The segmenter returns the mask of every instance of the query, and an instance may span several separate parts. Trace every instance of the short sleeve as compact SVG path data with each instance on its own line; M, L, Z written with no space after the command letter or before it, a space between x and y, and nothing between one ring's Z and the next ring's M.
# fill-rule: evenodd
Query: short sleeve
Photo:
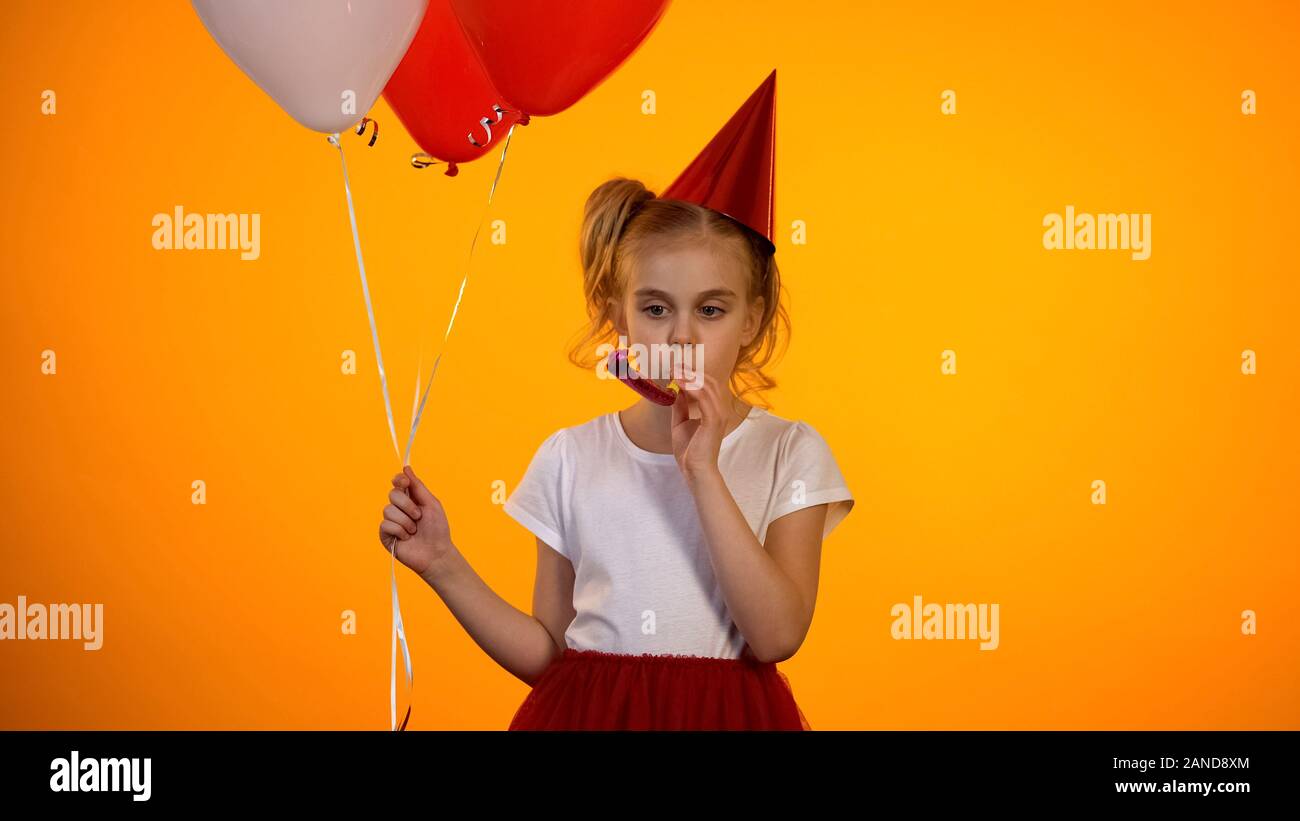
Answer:
M572 561L564 530L564 487L569 471L565 461L565 430L561 429L546 439L538 448L519 483L504 503L503 510L539 538Z
M816 430L802 421L795 423L779 459L777 470L776 503L771 517L772 521L798 510L823 503L828 504L823 534L824 539L845 518L854 506L853 496L827 442Z

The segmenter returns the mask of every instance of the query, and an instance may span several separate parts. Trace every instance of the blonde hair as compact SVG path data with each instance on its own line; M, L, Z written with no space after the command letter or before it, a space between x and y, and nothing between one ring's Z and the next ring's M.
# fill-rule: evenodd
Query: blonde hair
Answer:
M777 354L777 346L789 347L790 319L780 298L783 290L774 254L769 252L765 237L717 211L682 200L659 198L638 180L618 176L598 185L586 202L580 237L580 255L589 320L568 352L571 363L588 370L598 364L597 348L606 341L616 345L618 337L608 310L609 300L622 301L629 281L630 264L648 249L669 243L690 240L718 242L742 255L745 270L750 273L748 299L763 298L764 306L759 328L750 344L741 349L730 379L731 390L739 399L756 392L761 400L757 404L768 410L771 406L762 399L763 393L778 384L762 370Z

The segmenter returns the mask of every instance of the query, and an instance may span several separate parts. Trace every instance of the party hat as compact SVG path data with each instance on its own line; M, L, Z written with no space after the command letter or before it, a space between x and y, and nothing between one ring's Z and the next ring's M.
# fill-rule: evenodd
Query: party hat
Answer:
M775 68L670 186L659 197L692 202L719 212L756 232L766 240L769 253L774 253L774 188L776 71Z

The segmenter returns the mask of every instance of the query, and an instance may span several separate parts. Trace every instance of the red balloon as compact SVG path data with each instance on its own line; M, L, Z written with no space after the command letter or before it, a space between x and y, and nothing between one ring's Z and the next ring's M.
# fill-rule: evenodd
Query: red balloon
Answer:
M450 0L469 39L497 89L517 108L532 116L549 116L560 112L577 102L622 64L631 55L659 21L670 0Z
M448 163L447 175L457 174L456 164L474 160L498 144L514 123L527 121L516 111L507 110L509 106L493 86L459 24L448 0L430 0L426 14L405 55L384 89L384 96L404 126L424 152Z

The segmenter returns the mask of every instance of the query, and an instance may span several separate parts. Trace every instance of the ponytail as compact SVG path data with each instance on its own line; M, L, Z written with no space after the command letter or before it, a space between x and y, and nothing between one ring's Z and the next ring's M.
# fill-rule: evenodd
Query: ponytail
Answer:
M608 300L617 297L621 291L621 284L617 279L620 242L629 224L639 213L646 202L655 199L655 194L640 181L623 177L616 177L603 183L594 190L586 202L580 235L579 250L584 279L584 295L587 303L590 325L586 330L584 343L599 335L606 321ZM592 367L593 363L582 358L582 342L569 351L570 361L582 368Z

